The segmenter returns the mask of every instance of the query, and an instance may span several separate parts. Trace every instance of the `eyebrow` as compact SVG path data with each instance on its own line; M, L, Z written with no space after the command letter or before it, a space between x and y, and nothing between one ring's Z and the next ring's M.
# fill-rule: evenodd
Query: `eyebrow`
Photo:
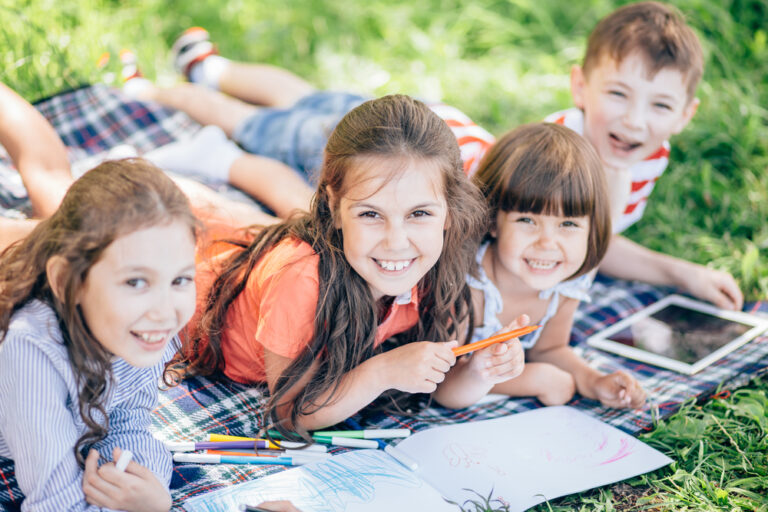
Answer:
M118 272L125 273L143 272L148 273L155 273L155 269L151 267L143 266L132 266L119 269L118 268ZM191 264L177 271L177 273L183 273L191 271L194 271L196 267L195 264Z
M681 101L677 96L671 95L667 93L660 93L654 96L655 99L664 99L670 101ZM620 80L610 80L605 83L609 86L614 86L618 85L627 89L633 89L630 85Z
M373 204L361 202L353 203L347 208L351 209L354 208L367 208L377 210L382 209L378 206ZM442 207L442 203L436 201L434 202L430 202L418 204L407 209L411 210L432 207Z

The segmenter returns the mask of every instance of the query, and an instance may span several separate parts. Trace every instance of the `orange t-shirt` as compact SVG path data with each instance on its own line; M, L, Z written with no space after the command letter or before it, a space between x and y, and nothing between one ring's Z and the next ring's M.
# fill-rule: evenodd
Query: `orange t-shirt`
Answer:
M224 373L233 380L247 384L267 381L264 366L264 350L292 359L298 356L310 341L314 333L314 322L318 297L318 257L308 243L287 237L265 254L252 270L244 289L229 306L222 335L222 352L225 362ZM411 292L397 297L377 329L375 340L377 345L385 340L414 326L418 320L418 301L415 286ZM196 278L199 311L216 276L216 270L235 251L230 246L220 245L223 251L199 265Z

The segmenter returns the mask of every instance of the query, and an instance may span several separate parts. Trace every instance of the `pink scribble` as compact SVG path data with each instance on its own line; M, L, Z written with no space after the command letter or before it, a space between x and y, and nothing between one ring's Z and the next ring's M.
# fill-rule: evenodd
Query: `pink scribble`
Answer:
M632 454L633 453L632 446L635 443L630 443L630 440L626 439L620 439L620 445L619 450L612 456L600 463L599 465L603 465L612 463L624 458Z

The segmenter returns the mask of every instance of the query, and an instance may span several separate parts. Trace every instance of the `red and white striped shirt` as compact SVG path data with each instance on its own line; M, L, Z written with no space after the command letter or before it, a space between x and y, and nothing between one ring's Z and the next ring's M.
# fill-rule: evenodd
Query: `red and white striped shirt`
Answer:
M487 131L476 124L465 114L456 108L445 104L430 104L429 108L446 122L456 137L460 150L465 172L470 178L477 169L480 161L487 151L495 142L495 138Z
M639 220L643 214L649 197L657 180L665 170L669 161L670 145L668 141L664 141L663 145L651 155L644 160L630 167L630 171L632 179L631 191L623 215L615 224L614 231L620 233ZM584 131L584 116L582 111L576 107L563 111L557 112L547 117L545 121L565 126L583 135Z

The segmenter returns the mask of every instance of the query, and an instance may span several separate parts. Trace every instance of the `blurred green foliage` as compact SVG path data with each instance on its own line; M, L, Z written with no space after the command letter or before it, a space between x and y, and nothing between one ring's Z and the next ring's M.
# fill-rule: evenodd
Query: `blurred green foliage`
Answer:
M497 134L570 105L568 78L570 66L580 61L587 35L598 19L625 2L604 0L577 2L565 0L361 0L290 0L278 4L265 0L148 0L133 2L113 0L0 0L0 40L4 47L0 78L31 101L83 83L100 81L119 85L118 51L125 46L137 53L144 74L165 84L175 80L167 48L183 29L195 25L207 27L222 54L239 60L267 62L289 68L323 88L344 89L373 94L400 92L447 102L467 112L477 122ZM701 37L707 58L704 80L697 92L703 103L690 126L673 140L672 165L653 193L644 221L629 230L627 235L648 247L733 272L750 300L768 297L768 57L768 3L764 0L679 0L675 2ZM98 57L107 50L113 56L106 68L96 69Z

